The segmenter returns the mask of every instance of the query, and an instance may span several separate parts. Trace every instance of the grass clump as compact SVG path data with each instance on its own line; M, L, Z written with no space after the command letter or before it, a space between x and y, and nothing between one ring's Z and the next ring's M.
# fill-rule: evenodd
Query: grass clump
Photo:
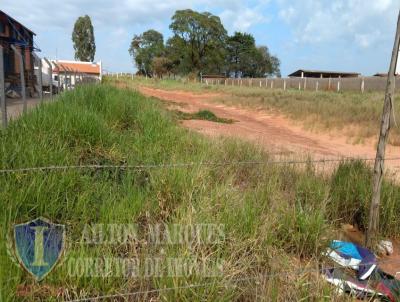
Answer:
M176 115L178 119L185 120L205 120L219 123L232 124L234 121L231 119L222 118L218 117L212 112L208 110L199 110L198 112L192 113L184 112L176 110L174 111Z
M317 175L313 169L302 170L292 166L274 165L244 165L239 162L268 160L269 155L249 144L229 139L210 140L181 128L172 113L165 110L159 102L131 91L119 90L108 85L80 87L64 94L55 102L43 105L11 123L7 129L1 130L0 145L0 169L11 169L40 166L92 164L152 166L138 169L69 169L65 170L1 174L0 181L0 301L75 299L175 287L174 290L145 293L135 296L134 300L187 301L252 301L265 298L280 301L336 299L335 293L313 274L299 271L299 267L317 267L317 261L332 233L336 221L350 219L352 210L340 212L341 203L355 203L355 194L364 194L364 190L352 191L352 187L343 185L337 180ZM46 288L54 289L58 297L44 291L43 283L38 284L12 260L9 254L9 240L13 223L25 222L41 216L66 225L69 244L64 260L45 279ZM178 257L217 263L211 267L222 274L212 277L199 274L103 277L77 274L70 265L73 258L88 259L129 258L143 260L157 256L164 267L167 259ZM189 225L204 224L223 225L223 241L209 244L152 245L145 239L150 226L159 225ZM139 237L117 244L86 244L81 240L85 226L97 224L137 224ZM386 182L382 208L382 231L389 236L399 235L395 222L400 212L397 203L399 188ZM340 181L349 182L354 175L344 166L336 172ZM15 290L19 286L35 288L24 298L18 297ZM224 163L214 166L197 164L179 167L180 163L212 163ZM202 283L209 285L186 289L177 287ZM254 278L249 281L235 282L234 279ZM164 164L178 164L167 169ZM264 278L267 273L277 277Z

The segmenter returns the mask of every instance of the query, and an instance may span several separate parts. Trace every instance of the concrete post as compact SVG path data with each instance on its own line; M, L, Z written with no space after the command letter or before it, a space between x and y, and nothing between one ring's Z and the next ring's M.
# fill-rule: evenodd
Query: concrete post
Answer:
M34 52L33 55L35 59L38 63L38 78L39 94L40 100L43 101L43 86L42 69L42 61Z
M3 48L0 44L0 99L1 103L2 119L2 124L4 128L7 127L7 107L6 103L5 86L5 78L4 63L4 59Z
M274 82L275 81L271 80L271 89L273 89Z
M49 85L50 93L50 97L53 98L53 80L52 67L52 63L46 58L44 58L44 59L47 64L49 68L50 84L49 83L50 87Z
M319 81L317 81L316 84L316 91L320 90L319 89Z
M364 77L362 77L361 82L361 86L360 87L361 93L364 93L365 87L365 82Z
M283 89L286 90L286 80L284 80L283 85Z
M24 72L24 64L22 55L20 51L16 49L14 45L11 45L11 47L14 52L19 59L20 74L21 90L22 97L23 103L23 113L26 113L27 111L27 105L26 92L26 88Z
M341 78L340 75L337 83L337 92L340 92L340 87L341 89L340 85L341 87Z

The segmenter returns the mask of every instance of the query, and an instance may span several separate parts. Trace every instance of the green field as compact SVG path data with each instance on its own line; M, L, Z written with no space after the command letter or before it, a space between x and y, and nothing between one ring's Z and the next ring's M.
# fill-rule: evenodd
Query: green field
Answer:
M0 216L0 301L56 301L137 292L144 292L133 296L120 297L117 301L206 301L250 301L266 299L273 301L306 301L347 299L336 297L331 287L318 277L318 267L323 261L321 254L330 239L336 239L340 223L350 223L365 227L370 195L371 172L362 162L345 162L340 164L330 176L319 174L310 162L301 165L269 163L274 157L250 144L230 139L209 139L180 127L176 113L168 111L160 101L144 97L137 93L103 84L85 86L61 95L56 102L44 104L17 120L1 131L0 169L9 169L61 165L142 165L139 169L97 168L35 171L0 174L0 198L2 210ZM27 221L41 216L66 225L68 244L63 261L41 283L37 283L13 261L11 237L13 224ZM86 224L139 224L140 235L155 224L184 225L207 224L223 225L224 240L208 244L151 245L142 240L110 245L91 245L81 241ZM148 257L192 259L222 264L214 268L220 273L210 278L200 274L180 276L96 277L72 275L67 266L71 258L99 258L113 257L143 259ZM385 181L383 187L381 218L381 234L392 238L399 238L400 188ZM254 99L265 93L268 105L279 92L255 90ZM26 297L15 297L18 286L33 286ZM308 104L302 93L290 92L301 103ZM236 91L232 89L231 94L251 94L251 90ZM344 102L351 97L338 95ZM291 105L279 105L283 111ZM352 103L363 102L360 97Z

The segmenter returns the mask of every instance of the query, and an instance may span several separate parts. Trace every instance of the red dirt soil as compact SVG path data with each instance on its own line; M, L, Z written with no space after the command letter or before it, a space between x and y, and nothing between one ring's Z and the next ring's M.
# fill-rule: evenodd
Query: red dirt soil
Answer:
M315 159L351 157L360 158L375 158L376 148L374 143L353 145L348 142L349 138L344 136L310 132L299 126L295 122L280 114L264 110L255 110L224 105L213 101L219 94L200 94L184 91L161 90L142 86L138 89L145 95L172 102L172 107L179 107L179 110L187 112L195 112L199 110L210 110L219 117L236 120L232 125L201 120L187 120L182 122L183 126L213 137L222 135L241 138L252 141L270 151L285 154L291 154L302 157L310 156ZM387 158L400 157L400 147L388 146L386 154ZM400 160L386 162L387 167L392 171L400 171Z

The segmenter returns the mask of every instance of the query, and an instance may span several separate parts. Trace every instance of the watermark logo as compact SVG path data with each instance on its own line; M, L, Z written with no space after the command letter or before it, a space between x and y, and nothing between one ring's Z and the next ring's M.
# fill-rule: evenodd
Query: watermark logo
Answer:
M65 245L65 226L60 224L55 224L44 218L38 218L22 224L18 224L13 227L14 235L15 253L20 265L34 277L38 281L42 280L46 275L52 271L60 258L63 252Z

